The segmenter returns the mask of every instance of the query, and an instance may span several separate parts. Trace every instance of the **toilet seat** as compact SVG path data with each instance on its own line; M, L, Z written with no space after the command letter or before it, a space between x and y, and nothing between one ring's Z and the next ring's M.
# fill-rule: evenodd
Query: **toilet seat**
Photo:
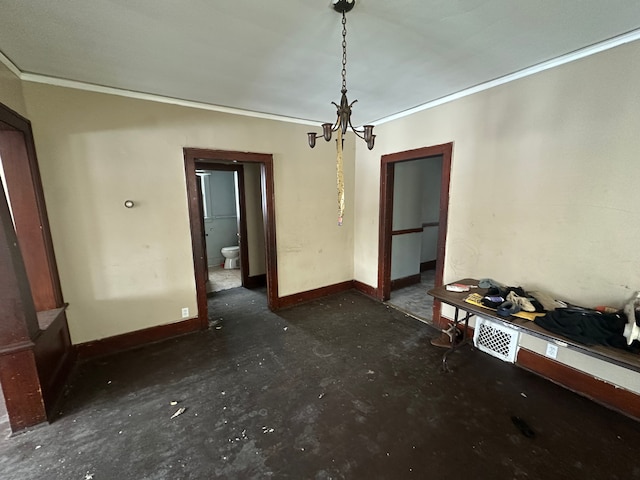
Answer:
M227 247L223 247L221 250L222 253L225 254L223 253L231 254L235 252L239 252L239 246L231 246Z

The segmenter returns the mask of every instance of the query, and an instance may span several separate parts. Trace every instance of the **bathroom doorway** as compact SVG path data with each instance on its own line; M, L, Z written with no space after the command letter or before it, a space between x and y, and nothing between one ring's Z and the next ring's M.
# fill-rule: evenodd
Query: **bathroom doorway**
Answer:
M198 178L202 203L202 221L204 236L207 276L206 280L207 294L238 287L244 284L242 276L248 277L247 258L240 258L241 231L246 231L247 194L244 184L244 166L240 165L209 164L197 165L196 175ZM250 200L258 200L257 208L259 209L259 195L249 195ZM241 213L240 204L242 198L244 213ZM253 203L250 208L256 209Z
M207 287L210 258L214 264L220 253L215 246L207 249L205 219L202 187L204 174L211 172L233 172L234 183L237 228L235 242L230 235L223 242L238 245L240 254L239 268L241 285L246 288L254 288L266 285L269 309L275 310L278 306L277 266L276 257L275 212L273 189L273 160L271 155L267 154L188 148L184 148L184 154L186 178L198 307L198 317L202 328L208 327ZM219 218L228 224L233 223L233 218ZM209 216L215 216L215 207ZM227 214L222 215L231 217L231 211Z

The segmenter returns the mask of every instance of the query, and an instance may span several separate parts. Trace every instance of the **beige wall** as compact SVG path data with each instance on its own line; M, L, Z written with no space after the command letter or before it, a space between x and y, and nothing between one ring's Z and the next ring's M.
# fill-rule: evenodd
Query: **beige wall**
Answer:
M13 110L23 116L26 116L26 110L21 82L19 78L2 63L0 61L0 102Z
M356 155L356 212L354 270L356 279L375 287L377 272L380 155L454 141L444 282L465 277L490 277L508 284L547 290L558 296L590 307L601 304L622 305L640 285L640 96L637 89L640 84L640 42L635 42L376 127L376 147L371 153L358 144Z
M306 138L307 126L239 116L32 83L23 83L28 115L33 125L54 243L65 299L70 304L68 313L73 342L78 343L181 320L181 307L189 307L192 317L197 312L182 150L184 146L269 153L274 155L275 191L279 293L284 296L353 279L353 212L349 210L343 227L336 226L335 148L324 142L310 151ZM346 154L347 203L350 208L354 191L354 149L352 145ZM127 198L136 202L136 208L126 209L122 204Z
M195 315L195 295L182 156L184 146L274 153L275 165L276 215L280 296L288 295L355 278L375 286L377 275L380 155L454 141L445 282L464 276L488 277L527 288L543 288L568 300L589 305L622 303L640 284L637 238L640 233L640 161L640 99L635 90L640 81L640 44L636 42L377 127L376 147L371 153L358 143L354 169L353 142L346 142L347 213L344 227L336 227L334 146L320 142L314 151L307 148L305 134L309 127L29 83L23 85L28 116L33 124L56 251L74 342L81 342L180 320L180 309L186 305ZM0 100L20 112L20 83L0 66ZM131 197L138 205L127 211L121 203Z

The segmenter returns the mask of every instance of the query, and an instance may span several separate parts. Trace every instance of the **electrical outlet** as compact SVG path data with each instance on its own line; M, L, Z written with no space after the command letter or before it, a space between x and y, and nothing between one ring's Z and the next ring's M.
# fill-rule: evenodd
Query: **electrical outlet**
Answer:
M188 307L184 307L183 309L182 307L182 318L185 318L189 317L189 309Z
M550 343L547 343L546 352L546 356L553 359L556 359L558 352L558 346L554 344Z

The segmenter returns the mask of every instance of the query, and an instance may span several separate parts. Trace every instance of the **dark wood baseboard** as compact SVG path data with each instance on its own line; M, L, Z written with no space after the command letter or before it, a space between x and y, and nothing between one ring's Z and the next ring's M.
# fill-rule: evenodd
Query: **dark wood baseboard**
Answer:
M290 307L326 296L350 290L354 287L353 280L343 282L323 287L279 298L278 301L278 309Z
M248 276L243 286L245 288L252 289L266 286L266 274L262 274L253 276Z
M419 274L409 276L394 280L391 281L391 291L401 288L420 283L421 279L421 275Z
M376 300L379 300L379 292L377 288L368 285L356 280L353 280L353 288L358 291Z
M436 269L436 260L432 260L430 261L424 262L420 264L420 271L422 272Z
M517 357L516 364L521 367L600 404L618 411L640 421L640 395L598 379L590 375L526 349L520 348Z
M553 360L524 348L519 348L516 361L517 366L531 372L600 404L624 414L636 420L640 420L640 395L594 377L588 374ZM433 322L440 328L446 328L451 324L451 320L445 317L440 317L438 322ZM475 330L470 326L467 331L467 336L473 336Z
M84 360L107 355L142 346L151 343L190 333L201 329L201 325L198 318L192 318L178 322L165 325L161 325L102 339L79 344L75 345L78 360Z

